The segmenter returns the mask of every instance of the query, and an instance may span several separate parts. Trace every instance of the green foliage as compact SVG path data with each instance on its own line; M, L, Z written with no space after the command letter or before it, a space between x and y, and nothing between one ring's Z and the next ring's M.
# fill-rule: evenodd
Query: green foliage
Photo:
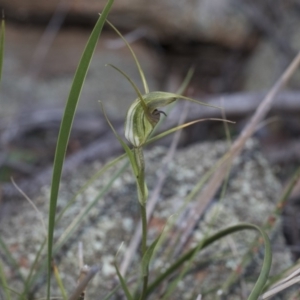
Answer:
M151 272L151 262L154 258L154 254L162 239L162 232L148 247L147 220L147 206L148 190L144 175L145 167L143 152L143 147L169 134L202 121L211 120L229 122L222 119L211 119L197 120L175 127L157 135L153 135L163 118L158 108L173 104L179 99L195 102L202 105L206 104L181 95L186 87L191 77L190 71L178 94L158 91L150 91L144 74L138 59L130 46L121 34L107 19L108 14L113 4L113 0L109 0L98 20L89 38L75 74L65 108L59 133L53 166L53 172L49 208L48 241L48 259L43 258L41 254L46 244L46 240L41 244L33 265L26 279L21 274L17 263L11 255L4 242L0 236L0 246L8 262L16 271L24 284L24 291L19 295L20 299L25 299L32 286L45 269L48 269L47 286L47 300L51 297L50 287L52 271L52 258L65 244L98 201L110 188L115 180L122 174L127 167L129 160L137 186L137 191L141 213L142 227L142 238L140 268L140 278L135 281L143 283L135 291L131 291L131 286L127 283L116 262L114 264L120 284L111 291L105 299L111 298L118 289L122 288L127 300L139 299L144 300L168 279L172 276L172 281L168 281L168 287L162 299L171 299L171 296L179 282L186 274L196 255L210 245L235 232L246 230L253 230L258 231L262 238L264 245L264 259L262 267L248 300L258 299L268 279L272 258L270 242L265 230L257 226L244 223L229 227L205 238L195 247L183 254L169 267L158 275L152 282L148 283ZM73 121L83 85L99 36L106 21L124 41L132 54L141 78L145 92L142 94L139 89L126 73L114 66L110 65L125 77L135 90L137 97L128 110L125 122L125 136L131 145L127 145L118 134L107 117L102 102L101 108L109 126L126 153L108 163L83 186L58 216L56 212L59 190L63 165ZM58 241L54 242L54 235L55 225L62 219L64 214L74 203L77 196L87 189L90 185L110 168L125 157L129 159L113 175L97 196L73 221L65 230ZM212 168L187 197L185 203L191 200L217 166L212 166ZM10 290L4 274L3 266L0 261L0 276L1 284L4 288L6 299L11 299ZM54 273L63 298L67 299L64 285L56 266L54 266ZM0 79L2 69L4 46L4 24L2 21L2 28L0 40ZM222 160L226 159L225 155Z
M55 223L57 201L63 164L75 113L81 92L89 66L96 46L105 21L114 0L109 0L97 22L91 34L83 53L76 71L68 98L63 117L60 128L57 144L53 166L53 172L51 188L49 217L48 234L48 278L47 299L49 300L50 296L51 265L52 258L53 238Z

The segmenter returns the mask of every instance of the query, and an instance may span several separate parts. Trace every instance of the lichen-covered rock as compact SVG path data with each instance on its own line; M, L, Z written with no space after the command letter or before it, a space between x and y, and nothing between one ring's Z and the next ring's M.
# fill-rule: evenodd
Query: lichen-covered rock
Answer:
M79 272L78 267L77 250L79 240L83 243L85 263L92 265L97 264L101 266L101 270L88 287L89 299L100 299L113 288L115 272L113 265L113 261L122 241L124 244L119 255L120 260L128 246L130 238L135 230L139 215L139 209L135 184L131 171L128 167L113 183L109 191L105 195L99 194L125 162L120 162L105 175L96 180L83 194L79 195L74 203L59 222L55 232L55 240L63 237L69 225L95 200L95 204L91 209L78 228L67 241L64 247L55 256L62 279L68 291L74 289ZM215 197L201 219L188 244L181 252L198 243L202 238L228 226L240 222L249 222L263 226L275 207L281 187L272 172L267 162L262 156L255 141L251 140L247 144L244 153L233 163L224 196L220 200L220 194ZM166 234L167 239L157 254L151 268L165 269L173 260L169 247L176 239L176 233L185 226L184 212L193 207L193 202L188 204L179 218L175 217L182 205L185 197L227 150L228 142L212 142L194 145L177 152L167 171L168 176L150 224L149 237L154 239L166 223L175 220L175 227ZM252 232L244 231L217 242L199 254L192 263L193 272L188 274L178 285L176 292L170 299L195 299L198 293L206 293L210 288L218 286L217 290L206 295L202 299L216 299L216 293L222 294L221 286L237 268L244 253L248 250L249 246L258 236ZM0 233L14 257L20 265L22 274L27 275L44 237L44 232L38 215L28 202L20 202L18 213L2 219L0 225ZM81 168L62 182L58 203L58 212L63 209L76 191L84 184L91 175L101 168L99 161ZM230 289L230 299L243 299L242 291L247 295L258 275L262 262L262 251L258 251L241 277L243 281L242 288L239 282ZM156 184L157 174L161 171L162 161L168 149L157 147L146 152L146 174L150 195ZM276 274L291 264L290 255L285 247L282 235L277 225L272 235L273 251L273 262L272 273ZM48 210L49 187L45 187L34 202L46 220ZM21 284L6 265L8 281L15 289L21 289ZM139 255L136 254L127 279L134 277L140 272L136 265ZM45 297L45 287L37 290L36 297ZM53 279L53 296L59 294ZM159 299L158 294L151 299Z

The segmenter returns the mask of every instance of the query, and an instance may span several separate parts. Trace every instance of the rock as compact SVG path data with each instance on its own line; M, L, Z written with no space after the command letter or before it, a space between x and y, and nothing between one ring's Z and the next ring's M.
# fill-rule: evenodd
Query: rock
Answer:
M59 31L45 58L42 63L36 66L36 48L43 31L38 28L7 24L3 77L1 85L1 99L2 107L0 116L9 119L18 116L18 113L40 108L64 108L78 62L91 32L91 30L67 29ZM89 112L99 111L102 115L98 100L102 100L108 113L111 118L124 120L128 108L137 95L128 81L116 71L110 67L105 67L105 64L111 63L127 73L142 91L142 86L138 71L130 52L126 47L115 49L108 48L107 44L116 38L116 34L102 34L87 76L79 103L79 110ZM148 48L140 41L131 45L140 61L151 89L159 89L161 68L155 52ZM34 74L38 68L39 73L35 78Z
M119 258L123 254L136 227L139 213L135 184L130 167L126 169L112 184L110 191L104 196L99 196L104 186L109 183L110 179L125 163L121 162L89 186L83 194L79 195L74 203L66 212L56 228L55 239L61 238L68 226L95 201L95 204L60 252L54 256L67 291L74 289L78 275L77 247L80 240L83 244L85 264L94 265L101 265L101 270L88 287L87 293L90 299L102 299L112 288L114 269L112 263L122 241L124 241ZM275 208L281 188L265 158L261 155L258 145L253 139L246 144L245 152L233 163L224 198L216 196L195 230L187 248L197 244L202 238L228 226L240 222L249 222L259 225L263 225ZM183 203L184 198L207 172L226 151L228 146L226 142L213 142L194 145L177 152L169 168L167 180L150 224L149 237L153 240L160 232L171 216L176 219L175 227L166 235L170 238L156 256L151 268L165 268L172 262L171 255L166 256L166 248L176 238L176 234L185 224L184 214L179 218L175 217ZM192 264L198 267L180 282L172 299L196 299L195 293L202 293L217 285L224 283L231 273L235 272L241 258L257 235L252 232L243 231L212 245L200 254ZM39 216L27 201L17 203L18 209L16 214L4 216L0 224L0 234L13 256L20 265L22 274L27 275L44 237L44 233ZM58 213L64 208L73 195L87 180L90 176L100 169L102 165L98 161L81 168L62 183L58 201ZM276 274L292 264L290 254L285 245L278 222L272 234L273 254L272 274ZM150 192L157 185L157 175L161 170L162 161L168 149L157 147L146 152L146 177ZM253 279L257 278L262 262L262 252L258 251L243 276L243 292L249 293L253 285ZM33 200L45 220L48 212L49 187L43 187L40 196ZM16 290L21 290L21 284L6 265L8 284ZM230 299L240 299L240 285L238 284L230 291ZM130 274L134 276L139 273L136 264L138 258L136 254ZM36 297L45 297L45 289L43 288L36 293ZM59 294L53 278L53 296ZM204 299L215 299L217 295L212 292ZM192 208L193 202L185 206L185 211ZM157 295L151 299L159 299Z
M132 30L138 28L145 28L148 36L160 39L165 39L205 41L221 44L233 48L240 47L246 43L253 34L250 24L240 12L232 4L234 0L198 0L198 1L156 0L146 2L139 0L116 0L111 11L109 19L118 27ZM60 0L49 1L27 0L22 1L16 0L2 0L1 4L7 16L15 19L47 22L58 6L62 4ZM94 24L99 12L102 11L107 1L103 0L81 0L77 1L69 1L70 4L68 16L69 19L75 19L80 22L84 21L89 24Z
M284 71L288 64L289 64L300 49L300 34L298 29L300 25L299 20L299 15L294 6L286 6L283 1L281 4L285 12L284 14L280 13L280 19L273 23L271 32L267 32L266 36L259 41L245 65L244 73L245 77L243 89L247 91L255 91L267 89L271 87ZM297 70L288 84L288 88L293 89L299 89L300 72Z

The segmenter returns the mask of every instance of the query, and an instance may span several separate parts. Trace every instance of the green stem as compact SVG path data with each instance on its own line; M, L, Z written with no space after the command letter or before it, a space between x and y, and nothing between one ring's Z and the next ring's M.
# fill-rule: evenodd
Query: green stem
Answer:
M147 221L146 206L140 205L141 211L142 229L142 256L144 255L147 249Z
M147 220L146 205L140 205L141 211L142 229L142 246L141 248L142 252L142 256L143 258L147 250ZM143 278L143 287L141 295L140 300L142 300L146 298L147 289L148 285L148 269L147 271L147 276L146 274Z
M146 204L148 196L148 191L145 179L144 173L145 167L143 151L142 147L133 147L133 152L137 169L136 177L137 183L138 195L140 206L141 213L142 231L142 244L141 248L142 256L143 258L147 250L147 219ZM141 295L139 300L142 300L146 298L147 289L148 285L148 269L143 278L143 286Z
M145 167L143 149L140 147L134 147L133 149L133 153L137 170L135 175L136 177L138 193L138 198L141 206L145 206L148 196L148 191L145 179L145 173L144 175Z

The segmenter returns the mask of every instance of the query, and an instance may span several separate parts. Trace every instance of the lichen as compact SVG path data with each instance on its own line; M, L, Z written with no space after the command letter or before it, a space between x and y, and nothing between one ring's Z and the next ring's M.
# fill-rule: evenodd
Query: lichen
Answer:
M56 257L58 268L69 292L75 287L79 272L78 268L77 249L79 240L83 243L85 264L101 266L101 270L89 285L87 292L89 299L101 299L112 288L115 281L115 271L113 265L113 259L123 241L124 243L119 254L120 259L126 250L139 218L139 209L135 181L129 168L114 182L110 191L100 199L67 243ZM221 199L216 195L195 229L187 247L195 245L204 237L232 224L244 221L262 225L273 210L281 188L266 161L262 156L256 141L250 140L241 156L233 162L225 196ZM168 169L168 176L153 216L154 220L149 231L150 238L155 238L171 215L176 214L184 198L202 177L228 149L227 142L210 142L194 145L178 151ZM183 279L172 299L188 299L194 295L225 281L238 264L242 256L247 250L250 243L258 237L255 233L242 232L226 238L204 250L193 263L193 272ZM0 233L17 262L26 261L22 266L22 273L27 274L44 237L44 232L36 213L25 200L19 203L18 214L8 216L1 221ZM58 224L54 234L57 240L70 223L98 194L101 189L110 179L114 171L121 166L122 162L96 181L80 196ZM80 171L67 176L62 183L58 201L58 210L62 210L74 193L103 165L99 161L81 167ZM165 147L155 147L145 153L146 167L146 179L151 193L155 185L162 161L167 151ZM274 261L272 272L276 273L288 266L291 262L289 253L285 249L282 235L277 224L273 241ZM257 277L262 260L261 253L257 253L244 278L248 290L253 286L253 278ZM49 187L44 187L39 196L33 200L46 220L48 211ZM163 248L158 254L152 266L165 269L172 261L166 260ZM176 223L176 230L171 232L167 244L171 243L176 231L183 227L186 221L183 214ZM9 284L20 289L21 285L13 274L8 272ZM137 265L138 255L136 255L129 274L134 275L140 273ZM238 284L231 293L231 299L240 299L240 288ZM40 288L35 297L45 297L45 288ZM53 296L59 294L53 279ZM216 299L216 293L204 297L204 299ZM192 202L186 208L192 209Z

